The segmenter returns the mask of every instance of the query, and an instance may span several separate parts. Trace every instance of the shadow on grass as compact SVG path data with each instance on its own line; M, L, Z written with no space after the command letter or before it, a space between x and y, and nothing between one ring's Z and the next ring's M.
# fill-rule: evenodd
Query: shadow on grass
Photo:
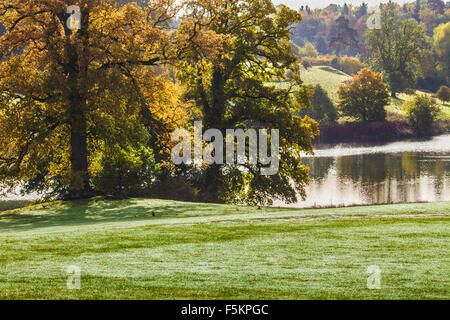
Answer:
M347 76L349 75L345 73L332 67L328 66L322 66L318 67L318 69L339 75L342 75Z
M21 209L0 213L0 232L6 232L26 230L37 228L91 224L120 221L120 222L172 218L177 217L182 218L202 216L222 215L243 212L256 211L256 208L251 208L213 204L204 204L180 202L155 199L137 199L117 200L91 199L66 202L55 202L48 204L40 204Z
M11 210L25 207L32 203L32 201L26 200L0 200L0 212L3 211Z

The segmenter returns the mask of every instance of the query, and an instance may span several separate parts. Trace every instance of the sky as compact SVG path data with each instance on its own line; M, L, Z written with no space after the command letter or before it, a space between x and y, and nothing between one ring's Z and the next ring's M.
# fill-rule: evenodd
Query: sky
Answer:
M335 4L343 5L344 3L351 4L354 6L359 6L363 2L368 3L370 7L377 5L381 3L387 3L389 0L272 0L276 4L284 4L294 9L298 10L301 5L307 5L313 8L322 8L326 7L330 4L334 3ZM414 2L414 0L395 0L394 2L401 4Z

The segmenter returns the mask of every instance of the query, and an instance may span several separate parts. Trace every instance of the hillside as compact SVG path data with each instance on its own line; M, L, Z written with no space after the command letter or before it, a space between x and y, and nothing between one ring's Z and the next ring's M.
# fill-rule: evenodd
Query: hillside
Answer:
M448 279L450 269L443 258L448 252L450 203L417 204L314 210L261 209L246 207L132 199L112 202L95 199L91 201L46 204L0 213L0 299L118 299L327 299L447 299L450 293L448 283L442 279ZM368 290L366 269L375 264L382 270L382 290ZM81 270L81 290L67 290L67 266L78 266Z
M327 92L336 105L338 102L338 97L337 92L340 85L346 81L350 80L352 77L334 68L327 66L313 66L307 70L303 70L301 74L302 75L302 79L306 85L321 85ZM392 99L390 105L386 107L387 111L395 114L404 115L402 108L403 102L413 97L411 94L400 93L396 99ZM438 103L442 111L438 119L443 119L450 120L450 104L437 100ZM417 90L416 93L424 94L424 92Z
M321 85L328 93L331 99L336 103L338 102L338 97L337 93L340 84L351 79L352 77L332 67L326 66L314 66L305 71L302 72L302 79L306 85Z

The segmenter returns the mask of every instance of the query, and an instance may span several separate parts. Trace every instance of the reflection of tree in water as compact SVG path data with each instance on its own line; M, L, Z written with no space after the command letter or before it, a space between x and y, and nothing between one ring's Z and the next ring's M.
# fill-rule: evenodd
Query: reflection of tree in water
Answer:
M344 180L360 181L364 184L370 184L379 183L385 181L390 171L391 162L385 154L363 154L365 155L351 156L345 156L337 158L337 167L339 179Z
M391 176L391 159L384 154L363 154L365 155L351 156L345 156L337 159L337 164L338 178L340 183L350 183L360 190L355 190L355 192L359 191L364 198L370 203L388 202L385 196L385 186L384 182Z
M403 152L401 158L401 165L403 169L404 177L405 178L409 179L413 179L419 177L420 177L421 172L418 160L418 155L417 153L409 152Z
M447 174L450 173L450 159L449 155L442 153L432 153L430 154L421 154L420 162L422 172L426 172L427 175L433 177L433 181L434 191L436 195L441 196L444 187L445 179L447 178Z
M310 176L311 180L320 183L328 176L330 170L333 166L335 162L335 158L331 157L317 157L313 158L307 158L303 159L302 163L310 168Z
M347 156L339 157L336 162L336 166L338 174L339 184L348 183L353 184L369 203L385 203L423 200L421 192L421 177L431 178L430 187L434 188L434 193L439 197L443 190L446 177L446 173L450 171L450 163L445 157L427 153L406 152L395 154L367 154L355 156Z

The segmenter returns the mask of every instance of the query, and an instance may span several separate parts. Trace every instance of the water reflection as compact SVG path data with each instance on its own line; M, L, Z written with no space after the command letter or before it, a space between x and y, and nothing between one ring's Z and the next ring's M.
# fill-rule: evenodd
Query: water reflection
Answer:
M444 135L427 142L407 142L395 143L382 146L341 146L330 149L317 150L315 158L305 158L304 163L310 167L311 184L307 188L308 199L294 205L296 207L327 206L338 205L367 204L396 203L428 201L450 201L450 135Z

